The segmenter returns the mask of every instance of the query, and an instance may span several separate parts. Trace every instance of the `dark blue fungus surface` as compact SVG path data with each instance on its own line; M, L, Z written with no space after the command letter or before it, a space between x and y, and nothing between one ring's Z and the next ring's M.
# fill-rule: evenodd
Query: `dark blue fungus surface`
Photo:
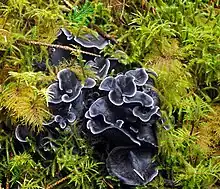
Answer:
M148 183L153 180L153 178L157 176L158 175L158 171L155 164L152 159L155 154L154 150L150 148L146 149L147 148L139 148L130 146L126 147L122 146L123 147L117 147L115 148L110 152L106 161L106 165L109 173L114 176L117 176L124 184L136 186L137 185L143 185Z
M80 82L77 78L75 74L75 73L68 69L64 69L60 71L59 71L57 75L58 81L50 85L47 90L48 98L48 102L56 104L63 102L69 103L76 99L80 94L82 87L81 83Z
M83 60L87 61L92 60L96 57L94 56L95 54L96 55L100 56L100 51L107 46L110 42L110 41L104 38L100 35L95 36L91 34L87 34L80 36L73 36L69 31L64 28L61 28L58 33L57 35L57 39L52 43L54 44L67 46L74 47L72 46L77 46L81 48L81 50L89 53L86 54L86 53L81 54L83 55ZM60 64L63 60L69 60L74 57L71 53L70 51L60 48L49 48L49 52L51 63L51 64L56 66Z
M91 132L91 133L96 135L99 134L102 136L103 136L108 139L108 141L113 143L115 145L136 145L140 146L141 145L140 141L137 140L135 135L132 131L124 129L123 121L121 120L117 120L115 124L107 124L101 116L97 116L97 117L88 120L87 123L87 130L88 128Z
M110 70L120 67L117 58L105 58L103 53L101 52L106 46L110 44L110 41L107 39L98 34L95 36L91 34L85 34L81 36L73 36L69 31L64 28L61 28L58 33L57 35L57 39L52 44L68 46L75 48L72 46L78 47L83 51L82 56L87 65L90 65L92 70L96 72L99 79L103 79L107 74ZM56 66L60 64L63 60L67 60L68 61L73 58L75 58L75 56L70 54L72 53L71 52L67 50L60 48L49 48L50 62L50 64ZM35 67L40 67L37 65L35 65ZM37 69L40 70L40 68Z
M141 118L139 119L143 122L148 122L151 118L153 115L157 114L158 110L159 112L159 107L156 106L149 108L144 107L140 106L136 106L135 108L134 106L133 113L136 117Z
M65 103L71 102L77 98L80 94L82 87L81 83L80 82L77 78L75 74L75 73L68 69L64 69L60 71L59 71L57 75L59 87L59 89L65 93L61 98L63 102L67 102Z
M87 123L87 129L91 129L89 130L94 134L99 134L108 130L114 130L115 128L115 132L121 132L125 134L127 139L126 138L127 141L129 136L130 138L130 142L134 142L140 146L143 142L147 142L155 146L156 146L156 141L154 133L154 127L149 127L153 124L149 123L145 123L140 120L136 118L138 117L134 115L132 109L127 105L119 107L112 104L110 100L106 97L101 97L94 102L86 113L85 117L90 120ZM116 139L115 138L110 136L110 140L112 140L116 141ZM151 117L147 119L150 119L147 121L151 121Z
M155 126L154 126L150 123L140 123L136 128L134 127L136 129L137 133L137 138L140 142L141 141L142 146L149 146L148 144L152 145L152 147L157 147L155 148L159 147L157 145L156 130ZM129 128L132 129L132 126Z
M148 79L148 75L145 70L146 69L140 68L139 68L135 70L130 70L125 73L126 76L130 76L134 77L135 81L134 79L136 85L138 86L142 86L146 83Z
M27 126L21 125L17 125L15 131L15 138L20 142L25 143L27 142L27 138L29 138L30 140L31 133Z
M124 103L123 98L124 97L133 97L135 94L137 90L137 88L134 81L134 77L123 75L120 74L114 78L110 76L105 78L101 83L99 87L100 90L106 91L110 92L108 94L109 99L113 104L117 106L121 106Z
M91 70L95 72L96 76L100 79L104 79L107 75L109 71L110 67L110 62L109 60L104 58L105 57L95 57L94 60L90 60L84 65L90 67Z
M18 125L15 130L15 138L22 144L23 148L22 147L23 151L26 147L27 149L29 145L28 145L31 140L34 140L36 144L36 149L38 152L41 148L44 152L49 151L51 151L51 148L54 152L56 149L56 145L53 141L58 138L60 134L59 133L56 129L55 127L47 127L47 125L45 125L45 130L37 134L29 129L27 126L23 125ZM21 149L14 149L20 151ZM45 160L46 158L42 156Z
M124 102L127 103L139 103L144 107L150 107L152 106L154 102L153 98L149 95L141 91L137 91L134 96L130 97L125 96L123 99Z
M100 50L101 50L109 44L110 44L110 41L104 38L100 35L95 36L91 34L86 34L83 36L75 36L74 39L77 43L86 48L92 48L94 47Z
M49 47L48 49L49 53L50 61L51 65L57 66L58 65L64 60L69 60L74 56L72 56L70 51L60 48ZM73 45L77 45L77 43L73 40L73 36L72 35L69 31L64 28L62 28L58 31L57 38L53 43L53 44L58 45L69 46Z
M86 82L82 85L80 81L77 78L74 72L68 69L64 69L60 71L59 71L57 75L58 81L50 85L47 90L48 98L48 102L54 104L58 104L62 102L69 103L74 101L80 95L83 88L85 89L87 88L88 89L92 88L96 85L96 81L95 80L91 78L88 78L84 81Z
M81 50L91 53L91 54L82 53L83 60L87 61L92 60L96 57L92 54L100 55L98 56L103 57L104 57L103 53L101 53L101 49L102 51L106 46L110 44L110 41L108 39L104 38L100 35L98 34L95 36L91 34L84 34L86 35L79 36L75 36L74 39L76 43L80 46Z
M140 142L135 139L136 138L134 132L125 128L124 121L125 120L127 120L126 117L130 117L126 113L126 109L124 108L120 108L111 104L107 97L103 97L98 99L90 106L90 107L88 111L86 112L85 117L88 119L87 124L87 129L90 129L91 133L96 134L104 133L102 134L106 135L111 129L111 132L118 132L123 137L130 143L135 143L139 145L140 145ZM115 141L117 141L116 140L115 136L113 139L110 135L110 141L111 139ZM120 119L123 118L121 117L125 118L124 120Z
M61 109L63 110L57 113L59 114L54 114L53 118L53 122L57 123L61 129L65 129L68 124L73 123L76 119L76 117L74 109L71 103L70 104L63 106L65 107Z
M95 80L91 78L87 78L84 83L83 86L83 88L87 88L88 89L92 88L96 85L96 81Z
M60 71L59 71L57 75L58 80L50 85L47 90L49 106L52 112L53 116L51 120L47 123L43 124L46 126L58 126L62 129L66 129L67 125L73 123L76 119L81 117L83 112L84 106L84 90L87 90L92 88L96 85L96 81L91 78L87 78L83 84L78 80L75 74L75 73L68 69L64 69Z
M142 185L148 183L156 176L158 172L155 165L152 161L152 157L156 154L157 149L156 126L156 122L161 116L159 105L159 97L154 89L154 83L151 74L156 78L156 74L152 71L149 71L142 68L136 68L138 69L128 71L123 74L120 74L115 77L111 76L106 77L99 85L99 89L103 96L98 98L97 100L92 103L85 115L85 118L88 119L87 124L87 128L93 135L101 135L105 137L109 143L112 143L115 147L110 153L107 160L107 170L113 175L118 177L124 184L131 185Z
M118 60L114 58L107 58L100 52L111 42L100 35L95 36L88 34L81 36L73 36L66 28L61 28L57 35L57 38L53 44L69 46L78 46L82 50L96 55L81 53L85 62L85 68L88 68L94 72L98 79L86 78L82 84L74 72L67 68L59 71L57 75L57 80L49 86L47 90L48 98L48 104L52 114L51 120L44 124L46 132L36 136L39 149L43 149L46 154L56 150L56 144L53 142L68 130L73 123L77 120L85 122L86 130L90 132L92 136L101 136L109 146L108 150L103 149L103 153L107 153L106 167L110 174L119 178L122 183L133 186L146 184L152 180L158 173L156 166L152 159L157 152L156 121L161 118L159 97L154 86L154 79L158 76L154 71L142 68L133 69L129 70L124 67L118 68ZM49 48L50 60L52 65L57 66L64 60L69 60L74 57L70 52L64 49L56 48ZM34 136L27 127L19 125L15 131L15 135L18 141L24 144L28 142L28 139ZM117 72L124 71L114 77L109 75L113 68Z

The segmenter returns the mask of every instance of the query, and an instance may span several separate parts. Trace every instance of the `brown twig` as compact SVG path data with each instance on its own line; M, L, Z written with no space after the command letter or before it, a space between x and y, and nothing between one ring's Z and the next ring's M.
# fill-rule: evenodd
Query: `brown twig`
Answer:
M101 57L101 55L96 54L88 52L73 48L68 46L53 44L49 44L44 42L34 41L29 41L19 40L19 42L30 44L44 46L55 48L58 48L63 49L69 51L79 52L85 54L98 57Z
M195 126L195 122L193 120L192 122L192 126L190 132L190 136L192 136Z
M9 179L7 175L6 182L6 188L4 189L9 189L10 185L9 187Z
M51 189L65 181L69 178L69 175L65 176L67 177L64 177L53 184L50 185L45 188L46 189Z
M103 181L112 189L114 189L114 187L103 178Z

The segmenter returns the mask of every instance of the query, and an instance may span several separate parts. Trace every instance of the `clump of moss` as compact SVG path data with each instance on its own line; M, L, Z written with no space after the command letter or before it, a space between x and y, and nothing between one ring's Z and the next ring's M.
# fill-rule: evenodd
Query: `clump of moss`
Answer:
M212 155L217 156L220 154L220 106L218 105L216 105L212 107L214 111L214 112L207 115L207 117L200 120L199 126L196 131L198 136L197 137L197 142L201 148L205 151L208 156Z

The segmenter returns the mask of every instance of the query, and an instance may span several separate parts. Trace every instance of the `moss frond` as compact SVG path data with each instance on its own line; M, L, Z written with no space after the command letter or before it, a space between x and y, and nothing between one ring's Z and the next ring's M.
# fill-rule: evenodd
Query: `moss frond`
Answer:
M17 82L18 83L25 84L27 86L34 86L40 88L44 87L51 83L54 79L54 75L52 75L52 74L48 76L41 72L32 72L28 71L30 72L21 72L23 73L15 72L9 72L9 76L8 80L13 80Z
M158 73L159 73L157 80L157 87L161 97L163 106L164 109L168 110L170 116L176 109L180 108L180 103L184 98L188 96L189 91L192 91L194 86L192 80L191 75L187 70L181 63L180 61L167 58L161 58L163 57L157 59L157 62L151 67Z
M208 115L208 116L200 120L199 126L197 130L198 134L198 138L197 142L201 147L207 154L208 155L217 154L215 155L219 154L220 150L220 108L218 105L213 107L214 112L209 114Z
M35 162L30 154L25 152L21 154L13 156L10 160L7 166L7 167L10 171L11 175L11 179L10 181L11 185L16 185L18 182L22 187L22 185L25 186L27 185L27 180L36 179L30 183L29 184L30 188L35 188L34 186L38 185L38 186L37 188L41 188L39 185L41 183L38 183L44 179L42 179L43 167L39 164L38 164ZM31 176L35 170L40 172L38 174L35 178L31 178Z
M43 130L43 126L42 125L44 121L48 119L50 115L47 106L45 96L42 95L37 89L30 86L13 83L10 83L3 91L1 95L1 106L4 107L7 112L10 116L14 123L19 122L21 122L26 125L29 125L31 129L37 132Z

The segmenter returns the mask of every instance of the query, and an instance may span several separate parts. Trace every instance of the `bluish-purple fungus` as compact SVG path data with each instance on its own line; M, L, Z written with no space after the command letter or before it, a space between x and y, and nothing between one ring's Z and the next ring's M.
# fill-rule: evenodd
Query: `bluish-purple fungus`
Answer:
M102 49L110 43L110 42L111 41L107 40L100 35L97 36L97 37L91 34L85 34L84 36L80 37L75 36L74 39L74 40L82 46L87 48L91 48L94 47L100 50Z
M153 178L157 176L158 172L154 163L152 159L155 154L152 150L148 148L126 147L115 147L108 156L107 160L106 161L106 165L109 173L114 176L118 177L124 184L135 186L140 185L144 185L148 183L153 180Z

